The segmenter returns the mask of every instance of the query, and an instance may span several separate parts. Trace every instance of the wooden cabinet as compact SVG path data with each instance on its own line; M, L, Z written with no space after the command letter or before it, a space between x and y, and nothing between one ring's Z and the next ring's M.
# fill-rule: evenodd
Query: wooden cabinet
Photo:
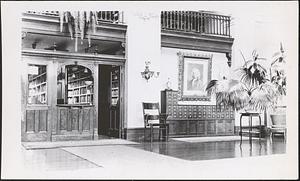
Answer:
M170 136L177 136L181 135L192 136L205 136L228 135L234 135L234 111L230 108L218 107L214 105L184 105L178 104L178 91L166 90L161 92L161 113L167 113L169 116L167 121L169 122L169 132Z

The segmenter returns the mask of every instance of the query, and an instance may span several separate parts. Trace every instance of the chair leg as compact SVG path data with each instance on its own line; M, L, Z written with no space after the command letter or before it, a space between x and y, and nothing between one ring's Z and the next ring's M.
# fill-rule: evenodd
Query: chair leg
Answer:
M166 128L166 141L168 141L169 133L169 125L167 125Z
M161 129L160 126L158 130L159 132L158 140L160 141L161 135Z
M273 132L270 133L270 139L271 137L270 141L271 139L271 143L273 143L273 135L274 137Z
M144 127L144 143L146 140L146 127Z
M151 124L150 129L150 141L152 144L153 138L153 126Z

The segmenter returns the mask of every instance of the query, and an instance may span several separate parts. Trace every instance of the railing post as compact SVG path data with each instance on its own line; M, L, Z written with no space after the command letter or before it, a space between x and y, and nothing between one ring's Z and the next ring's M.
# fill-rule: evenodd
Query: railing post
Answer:
M164 29L165 29L164 24L164 20L163 11L161 11L161 28Z
M165 14L166 16L166 26L168 30L169 27L169 12L167 10Z
M171 29L174 29L174 11L171 11L170 21L171 27Z
M220 35L219 34L219 26L220 28L219 23L219 16L215 16L216 18L216 34Z
M230 38L230 18L229 16L228 27L228 33L229 31L228 35Z

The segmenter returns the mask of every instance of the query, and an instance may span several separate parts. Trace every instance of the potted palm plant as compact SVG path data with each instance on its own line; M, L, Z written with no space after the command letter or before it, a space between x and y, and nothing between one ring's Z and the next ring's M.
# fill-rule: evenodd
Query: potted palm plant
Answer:
M242 55L244 62L243 66L235 70L235 78L228 79L224 77L222 80L211 80L207 86L206 91L213 93L216 97L216 104L220 106L231 106L235 111L264 113L275 108L279 93L278 92L278 86L273 82L269 79L268 68L268 61L264 58L259 57L258 53L254 50L252 54L252 58L247 61L244 57L242 53Z
M222 80L211 80L207 86L206 91L216 94L216 101L217 105L222 105L231 106L234 110L238 111L242 110L246 111L254 110L258 112L262 112L271 107L274 107L276 102L277 92L276 86L267 78L267 69L262 65L264 65L263 61L267 61L265 59L258 57L257 51L253 51L252 55L252 59L246 61L243 55L244 65L236 70L235 74L237 78L228 79L224 77Z
M273 56L273 60L271 64L270 71L271 82L274 84L277 89L278 94L279 94L277 103L275 108L270 114L272 126L276 127L287 124L286 123L286 113L285 115L286 107L284 101L283 101L286 95L286 84L285 63L285 59L284 50L282 46L282 44L280 44L280 51L275 53Z

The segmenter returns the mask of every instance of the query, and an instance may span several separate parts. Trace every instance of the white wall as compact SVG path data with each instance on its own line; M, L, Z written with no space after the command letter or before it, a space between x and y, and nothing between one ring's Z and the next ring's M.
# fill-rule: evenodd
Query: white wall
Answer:
M161 8L157 8L156 11L151 11L145 8L134 11L126 11L125 15L128 26L127 37L127 87L127 128L143 127L143 122L141 101L160 101L160 91L166 88L166 83L169 77L172 83L172 89L178 90L178 62L177 51L188 51L168 48L160 48L160 10L172 9L172 5L168 6L162 3ZM232 67L228 68L225 54L213 53L213 62L212 79L216 79L220 78L224 75L230 78L235 69L241 66L244 62L240 53L242 51L246 59L250 59L252 51L256 49L260 56L270 60L274 52L278 51L281 41L289 54L289 50L294 52L295 48L292 43L294 37L289 32L297 33L291 28L295 26L295 11L288 11L294 8L290 5L288 6L282 2L267 2L259 3L245 2L241 3L225 2L216 6L216 2L206 3L194 3L193 6L175 2L177 9L192 10L205 10L216 11L232 17L232 25L231 30L234 40L232 56ZM146 59L151 61L150 69L161 72L159 78L151 78L148 83L142 78L140 72L144 70ZM197 104L214 104L214 100L210 102L197 102ZM236 125L239 125L239 115L237 112L236 117ZM188 52L197 53L209 53L189 50ZM289 64L290 68L294 68Z
M144 125L142 111L142 102L145 101L158 102L160 99L160 94L159 90L160 82L160 78L151 78L148 82L142 78L141 73L145 68L145 61L151 61L150 70L160 71L160 65L159 67L160 59L160 12L150 11L142 11L138 12L130 11L123 15L126 16L126 21L128 25L127 34L127 60L126 64L127 86L127 107L127 128L143 127Z
M183 49L167 48L162 47L164 48L161 48L161 64L160 64L163 70L161 73L161 81L162 79L160 90L162 90L166 88L166 81L167 83L169 77L172 84L171 88L174 90L178 90L178 73L179 69L178 67L179 59L177 53L180 52L195 54L199 54L210 55L212 54L212 75L211 79L221 79L223 76L228 77L229 75L229 68L227 64L227 59L225 55L225 53L218 53L203 51L199 51ZM184 104L205 105L215 105L215 99L213 98L212 97L211 101L180 101L179 104Z
M296 59L292 58L297 54L295 50L296 41L297 21L295 21L295 17L297 17L297 12L291 4L287 4L283 2L275 2L252 3L248 2L243 5L241 5L237 8L232 9L233 26L232 27L232 34L235 39L233 46L233 69L240 67L244 62L240 52L241 50L247 60L252 58L251 54L254 49L258 52L259 56L267 59L264 65L268 66L272 60L272 57L275 52L279 51L281 41L283 44L287 58L287 70L295 68ZM240 114L236 113L236 125L239 125L239 118ZM267 125L270 125L270 120L268 117L267 121ZM255 119L256 125L259 119ZM287 102L286 97L283 102ZM290 74L288 70L286 74ZM289 77L287 81L289 82Z

